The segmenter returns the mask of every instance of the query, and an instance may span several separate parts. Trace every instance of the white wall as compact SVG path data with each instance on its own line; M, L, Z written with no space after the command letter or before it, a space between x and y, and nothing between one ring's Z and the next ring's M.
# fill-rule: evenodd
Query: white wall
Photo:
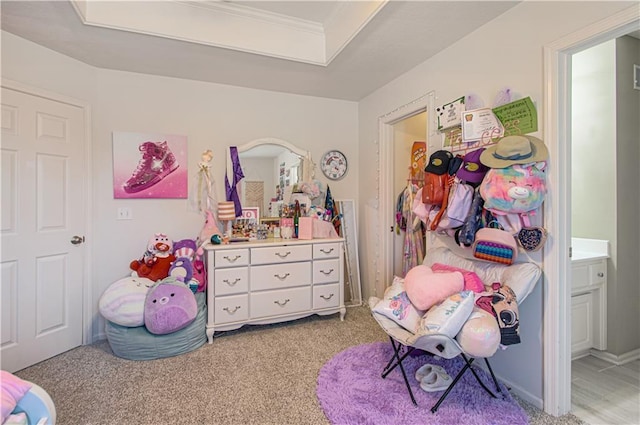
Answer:
M214 152L213 173L219 199L224 197L225 148L230 145L240 145L259 138L270 137L280 138L311 152L313 158L318 159L329 148L340 148L347 156L351 167L356 171L359 165L357 138L357 103L317 98L124 72L96 69L7 33L2 32L2 77L68 96L84 99L91 104L93 115L92 127L91 198L93 207L91 237L87 239L92 251L92 270L89 284L93 290L93 333L98 336L103 330L103 322L97 311L97 302L101 294L111 283L127 274L129 262L143 254L146 242L153 233L163 231L174 239L195 238L203 224L202 216L187 210L188 202L184 199L166 200L114 199L112 185L112 131L123 131L162 133L186 135L188 140L189 176L194 176L202 152L209 148ZM342 181L330 183L333 197L358 199L358 173L351 171ZM116 220L117 207L131 207L134 219L129 221ZM322 174L318 171L315 176L322 181Z
M572 60L572 158L571 166L572 176L572 237L610 240L612 248L616 243L616 220L602 217L615 218L616 193L613 189L616 185L615 164L616 113L615 100L615 39L573 55Z
M640 65L640 40L625 35L615 40L616 64L616 148L617 209L616 213L617 231L617 246L616 257L617 265L614 286L608 289L608 303L607 312L608 320L607 351L619 357L636 353L640 350L640 287L638 276L640 269L640 254L638 248L638 232L632 229L639 229L638 220L640 213L640 191L638 185L640 181L640 172L638 165L640 158L640 91L633 88L633 65Z
M500 88L509 87L521 96L530 96L538 108L539 129L543 128L542 118L543 84L543 46L634 4L629 2L523 2L474 32L375 92L360 102L359 129L361 163L375 163L377 158L378 118L434 90L437 104L446 103L472 91L482 98L489 105ZM496 354L493 363L496 372L513 385L514 389L542 408L543 371L542 367L543 353L542 341L543 303L542 287L539 285L520 308L522 344ZM379 231L389 225L377 222L377 185L370 184L377 179L376 168L360 167L360 226L373 231L360 235L361 264L375 264ZM379 277L375 269L362 267L365 297L371 295ZM544 139L540 131L534 134ZM540 261L540 254L533 258Z

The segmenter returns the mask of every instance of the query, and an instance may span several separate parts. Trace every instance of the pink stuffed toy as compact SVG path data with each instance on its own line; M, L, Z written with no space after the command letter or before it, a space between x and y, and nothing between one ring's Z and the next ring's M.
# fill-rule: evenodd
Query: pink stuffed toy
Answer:
M209 243L215 243L219 244L222 240L222 233L219 229L217 225L216 220L211 211L207 210L206 213L206 217L204 225L199 235L197 242L198 244L198 248L196 252L197 255L202 255L203 249L204 244Z
M408 297L411 302L417 309L426 311L434 305L442 302L450 296L463 290L464 288L464 279L463 274L457 271L451 272L439 272L435 273L431 268L425 265L419 265L410 269L404 278L405 288Z
M493 168L488 171L479 187L480 194L485 201L484 208L497 215L503 215L509 213L524 213L535 210L543 203L546 192L546 176L544 170L546 163L542 162L525 165L514 165L504 168Z

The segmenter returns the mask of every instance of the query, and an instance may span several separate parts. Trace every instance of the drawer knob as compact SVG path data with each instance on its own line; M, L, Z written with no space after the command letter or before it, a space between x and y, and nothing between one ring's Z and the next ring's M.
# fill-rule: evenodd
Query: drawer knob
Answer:
M241 279L240 278L236 278L233 282L231 282L227 279L225 279L222 281L230 286L233 286L238 283Z
M291 274L289 273L285 273L284 275L274 274L274 278L275 277L282 281L283 280L284 280Z
M232 263L236 261L240 258L241 258L241 255L237 255L232 258L228 256L224 256L223 258L227 260L227 261Z
M229 307L228 307L223 308L223 310L229 313L229 314L233 314L242 307L240 306L235 306L232 311L231 311Z
M599 272L598 271L597 276L602 278L603 276L604 278L604 274L603 272Z
M291 299L285 299L284 302L277 301L279 300L274 301L274 303L282 307L286 305L290 300Z
M287 256L291 254L291 253L292 252L288 251L285 253L284 254L279 252L275 253L275 255L282 259L287 257Z
M323 299L327 301L331 299L334 295L332 292L329 296L321 295L319 296Z
M327 250L328 249L321 248L320 251L325 254L329 254L333 252L334 248L331 248Z
M333 273L334 269L330 269L329 271L320 270L320 274L321 273L327 276Z

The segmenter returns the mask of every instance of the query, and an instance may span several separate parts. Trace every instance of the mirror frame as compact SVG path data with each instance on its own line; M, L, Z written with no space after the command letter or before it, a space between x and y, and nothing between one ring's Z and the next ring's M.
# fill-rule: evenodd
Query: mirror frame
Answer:
M309 151L306 151L295 146L289 142L281 139L268 137L269 138L261 138L253 140L245 144L236 147L239 154L257 146L268 144L280 146L289 150L295 154L301 157L302 160L308 160L311 164L311 155ZM231 161L230 147L227 147L226 166L226 171L228 176L233 176L233 167ZM303 174L305 171L303 168Z

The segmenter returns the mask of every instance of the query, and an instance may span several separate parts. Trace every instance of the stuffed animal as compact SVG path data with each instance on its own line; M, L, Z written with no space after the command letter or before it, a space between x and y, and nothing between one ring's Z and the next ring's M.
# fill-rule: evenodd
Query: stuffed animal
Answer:
M505 168L492 168L488 171L479 187L480 194L484 200L484 208L497 215L504 215L508 213L524 213L535 210L543 203L546 192L546 176L544 170L546 162L522 165L518 164L509 166Z
M154 284L150 279L135 277L125 277L111 284L103 293L99 301L99 310L103 317L108 320L121 326L130 327L136 327L144 325L144 305L147 293Z
M306 214L310 217L317 218L321 220L325 219L325 209L319 206L313 205L308 209L308 214Z
M174 243L173 247L174 249L174 254L176 258L173 262L169 271L169 275L186 284L189 284L193 276L193 261L196 249L196 244L194 240L188 239L184 239ZM197 288L197 282L193 288Z
M204 225L199 235L197 242L198 245L197 254L200 255L202 254L204 244L209 243L216 243L218 244L222 242L222 233L219 229L217 225L216 220L211 211L207 210L206 213L206 217Z
M197 246L195 240L191 239L182 239L184 240L175 241L173 244L173 252L176 258L187 258L193 261Z
M144 322L147 330L152 333L158 335L168 334L182 329L190 324L195 320L198 311L196 297L187 286L172 277L169 277L160 281L150 289L146 296L144 308Z
M130 267L133 271L132 276L143 277L156 281L166 278L169 274L170 267L175 258L172 252L173 243L167 235L162 233L156 233L149 241L145 255L139 259L131 262ZM147 253L153 253L153 257L146 259Z

